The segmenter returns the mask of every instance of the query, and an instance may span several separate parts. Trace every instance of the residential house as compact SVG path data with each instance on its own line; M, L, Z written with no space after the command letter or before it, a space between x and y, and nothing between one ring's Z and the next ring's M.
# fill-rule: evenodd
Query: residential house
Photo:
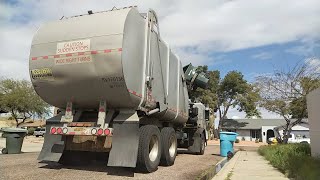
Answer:
M262 142L266 143L270 137L274 137L275 135L273 129L276 127L285 125L286 121L283 119L228 119L222 121L222 130L225 131L230 131L239 133L237 138L240 140L250 141L254 141L257 139L261 142ZM296 135L297 136L305 137L309 137L309 125L307 121L308 120L303 120L303 122L293 127L291 133ZM281 129L280 134L282 134L282 130Z
M30 121L23 123L20 124L19 127L28 129L31 128L45 127L46 123L46 121L44 120L36 120L34 121Z

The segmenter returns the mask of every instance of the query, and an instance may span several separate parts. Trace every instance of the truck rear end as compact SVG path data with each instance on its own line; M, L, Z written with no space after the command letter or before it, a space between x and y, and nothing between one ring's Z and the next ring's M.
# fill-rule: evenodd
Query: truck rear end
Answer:
M158 19L154 11L150 10L145 14L141 14L134 8L122 8L124 9L85 14L44 24L33 38L30 56L30 76L36 92L48 103L60 109L58 115L47 120L45 140L43 147L38 159L63 163L69 162L79 158L73 156L80 153L82 157L94 153L107 157L108 166L139 167L147 172L155 171L160 163L171 166L174 162L178 145L177 136L187 132L189 139L182 139L193 152L200 152L204 141L205 124L205 117L199 118L199 121L204 121L198 128L197 120L191 127L185 128L189 121L190 106L188 101L187 82L195 82L203 86L209 81L205 78L193 73L191 66L184 70L177 56L172 53L167 43L160 38ZM185 79L185 71L189 73ZM198 107L204 110L203 106Z

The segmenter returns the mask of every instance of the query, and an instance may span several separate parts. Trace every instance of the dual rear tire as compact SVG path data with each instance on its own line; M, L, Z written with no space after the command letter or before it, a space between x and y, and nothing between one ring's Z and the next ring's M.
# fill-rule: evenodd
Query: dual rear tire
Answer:
M177 154L177 141L176 134L174 129L170 127L166 127L161 130L162 152L160 164L164 166L169 166L173 165Z
M159 128L153 125L145 125L140 128L139 144L137 164L137 167L144 172L153 172L157 170L161 161L161 165L169 166L174 164L175 159L177 152L177 141L174 129L169 127L165 127L160 132Z

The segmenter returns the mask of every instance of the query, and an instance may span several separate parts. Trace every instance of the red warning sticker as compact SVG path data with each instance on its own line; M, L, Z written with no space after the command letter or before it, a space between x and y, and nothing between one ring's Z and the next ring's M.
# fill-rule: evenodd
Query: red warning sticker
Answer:
M57 43L57 47L56 54L66 54L70 53L81 52L90 51L90 39L83 39L85 40L80 40L72 41Z
M92 56L90 55L83 55L83 56L67 57L62 58L58 58L53 61L55 61L55 65L61 65L72 64L83 63L92 62Z

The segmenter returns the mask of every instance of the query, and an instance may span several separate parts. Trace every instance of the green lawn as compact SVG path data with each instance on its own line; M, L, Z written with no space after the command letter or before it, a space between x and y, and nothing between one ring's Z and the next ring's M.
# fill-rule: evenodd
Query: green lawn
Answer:
M311 150L309 144L287 144L285 145L261 146L258 151L260 155L264 156L274 167L278 169L290 178L302 180L320 180L320 159L318 158L311 157Z

